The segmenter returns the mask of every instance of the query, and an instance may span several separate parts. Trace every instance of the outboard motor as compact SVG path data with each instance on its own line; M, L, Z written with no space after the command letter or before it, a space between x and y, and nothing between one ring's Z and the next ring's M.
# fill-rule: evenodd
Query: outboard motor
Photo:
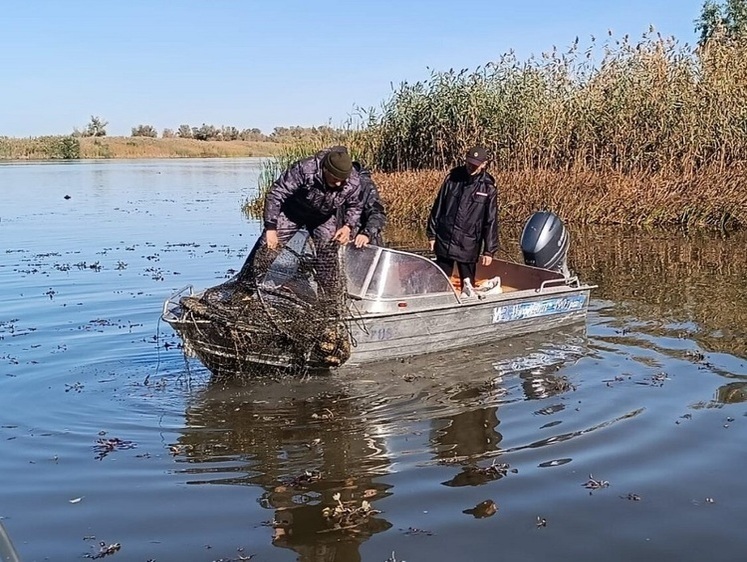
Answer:
M525 224L520 241L520 245L524 258L525 264L537 267L561 272L566 277L571 277L567 265L567 256L570 240L569 235L563 223L557 215L549 211L540 211L534 213Z

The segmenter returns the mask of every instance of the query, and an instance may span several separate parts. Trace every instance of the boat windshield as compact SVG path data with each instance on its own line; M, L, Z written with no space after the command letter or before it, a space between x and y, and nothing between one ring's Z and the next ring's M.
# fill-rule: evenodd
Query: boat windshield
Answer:
M370 299L394 299L419 295L440 294L447 293L454 294L454 289L449 280L440 268L430 259L416 254L372 246L357 249L350 243L345 250L345 265L347 277L348 292L351 296Z

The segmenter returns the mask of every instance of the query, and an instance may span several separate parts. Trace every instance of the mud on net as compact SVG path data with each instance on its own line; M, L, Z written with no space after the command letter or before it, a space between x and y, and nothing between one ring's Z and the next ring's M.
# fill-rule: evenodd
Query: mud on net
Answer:
M296 373L338 366L350 357L350 338L347 322L346 278L344 272L343 253L337 243L331 242L316 251L311 237L304 231L300 231L280 250L271 250L261 241L250 254L240 272L224 283L208 289L200 296L184 297L180 303L196 322L189 338L190 347L212 371L223 374L240 373L260 374L268 367L283 367L285 371Z

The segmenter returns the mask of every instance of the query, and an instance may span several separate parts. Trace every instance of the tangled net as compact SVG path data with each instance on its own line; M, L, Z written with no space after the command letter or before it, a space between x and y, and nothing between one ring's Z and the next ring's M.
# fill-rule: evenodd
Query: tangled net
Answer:
M185 348L198 356L207 367L216 374L262 374L279 369L294 374L339 366L350 357L350 339L347 321L346 277L344 273L343 254L337 243L331 242L317 252L307 232L301 230L280 250L271 250L260 241L251 252L240 272L226 282L208 289L201 294L185 297L180 300L182 312L177 328L185 342Z

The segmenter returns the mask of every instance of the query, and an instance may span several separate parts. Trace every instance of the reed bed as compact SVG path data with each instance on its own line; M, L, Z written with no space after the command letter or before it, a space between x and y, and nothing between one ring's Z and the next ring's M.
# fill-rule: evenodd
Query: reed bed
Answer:
M744 228L747 224L747 165L736 165L724 170L714 165L686 177L668 172L626 174L577 170L567 172L539 169L512 171L492 171L499 191L499 219L505 223L523 223L535 210L554 210L567 224L596 225L681 226L722 230ZM375 172L372 176L378 187L388 215L388 228L424 229L433 201L447 172L439 170L418 170L401 172ZM245 203L244 210L251 218L261 217L266 190L287 164L308 153L300 150L299 154L288 148L283 159L269 159L264 165L259 192Z
M400 85L378 111L365 111L365 125L327 140L327 145L345 143L352 154L372 168L393 225L419 228L424 225L432 201L447 169L459 163L468 146L478 143L487 146L494 156L491 169L500 189L501 221L522 222L536 209L551 209L572 224L681 225L714 228L739 228L747 225L747 41L713 41L696 50L650 31L637 43L611 36L582 48L577 41L564 51L557 49L522 62L511 53L474 71L433 72L427 81ZM284 156L265 170L257 197L244 208L255 216L260 213L265 190L290 159ZM313 147L299 145L286 148L285 156L303 157L324 145L324 141Z
M400 85L378 111L368 111L366 126L350 135L350 143L374 169L393 223L423 224L445 170L460 162L468 146L478 143L486 145L495 157L491 168L501 189L501 216L504 221L523 221L534 209L551 208L569 222L588 224L633 224L744 227L747 220L747 41L713 41L696 50L651 31L638 43L609 36L604 43L581 48L577 41L564 52L557 49L521 63L511 53L474 71L434 72L427 81Z
M79 159L116 158L128 159L147 158L168 158L213 157L218 158L241 157L271 157L281 152L284 144L266 141L199 141L194 139L178 138L122 137L77 137L69 136L48 136L25 138L0 137L0 159L19 160Z
M554 50L521 63L511 53L472 72L434 72L427 81L400 85L378 113L370 111L367 125L355 138L370 165L384 171L448 168L462 156L469 145L480 142L490 148L502 170L537 169L559 171L575 170L625 174L669 172L685 177L707 167L724 168L747 159L747 41L712 42L697 51L651 32L634 45L627 37L581 48L577 42L565 51Z
M747 223L747 167L734 167L727 170L707 169L686 178L668 173L638 174L603 173L577 170L566 172L544 170L498 171L494 173L499 191L500 221L522 223L537 209L551 209L569 224L599 224L702 227L720 229L744 227ZM387 210L390 224L423 229L433 201L445 175L442 171L419 171L373 174Z
M119 137L80 138L81 148L81 158L120 158L125 159L148 158L189 158L193 157L204 158L261 157L270 157L280 152L282 145L271 142L249 141L201 141L193 139L177 138Z
M80 157L80 143L77 138L70 136L39 136L41 137L18 138L0 137L0 160L39 160L62 159L76 159Z

